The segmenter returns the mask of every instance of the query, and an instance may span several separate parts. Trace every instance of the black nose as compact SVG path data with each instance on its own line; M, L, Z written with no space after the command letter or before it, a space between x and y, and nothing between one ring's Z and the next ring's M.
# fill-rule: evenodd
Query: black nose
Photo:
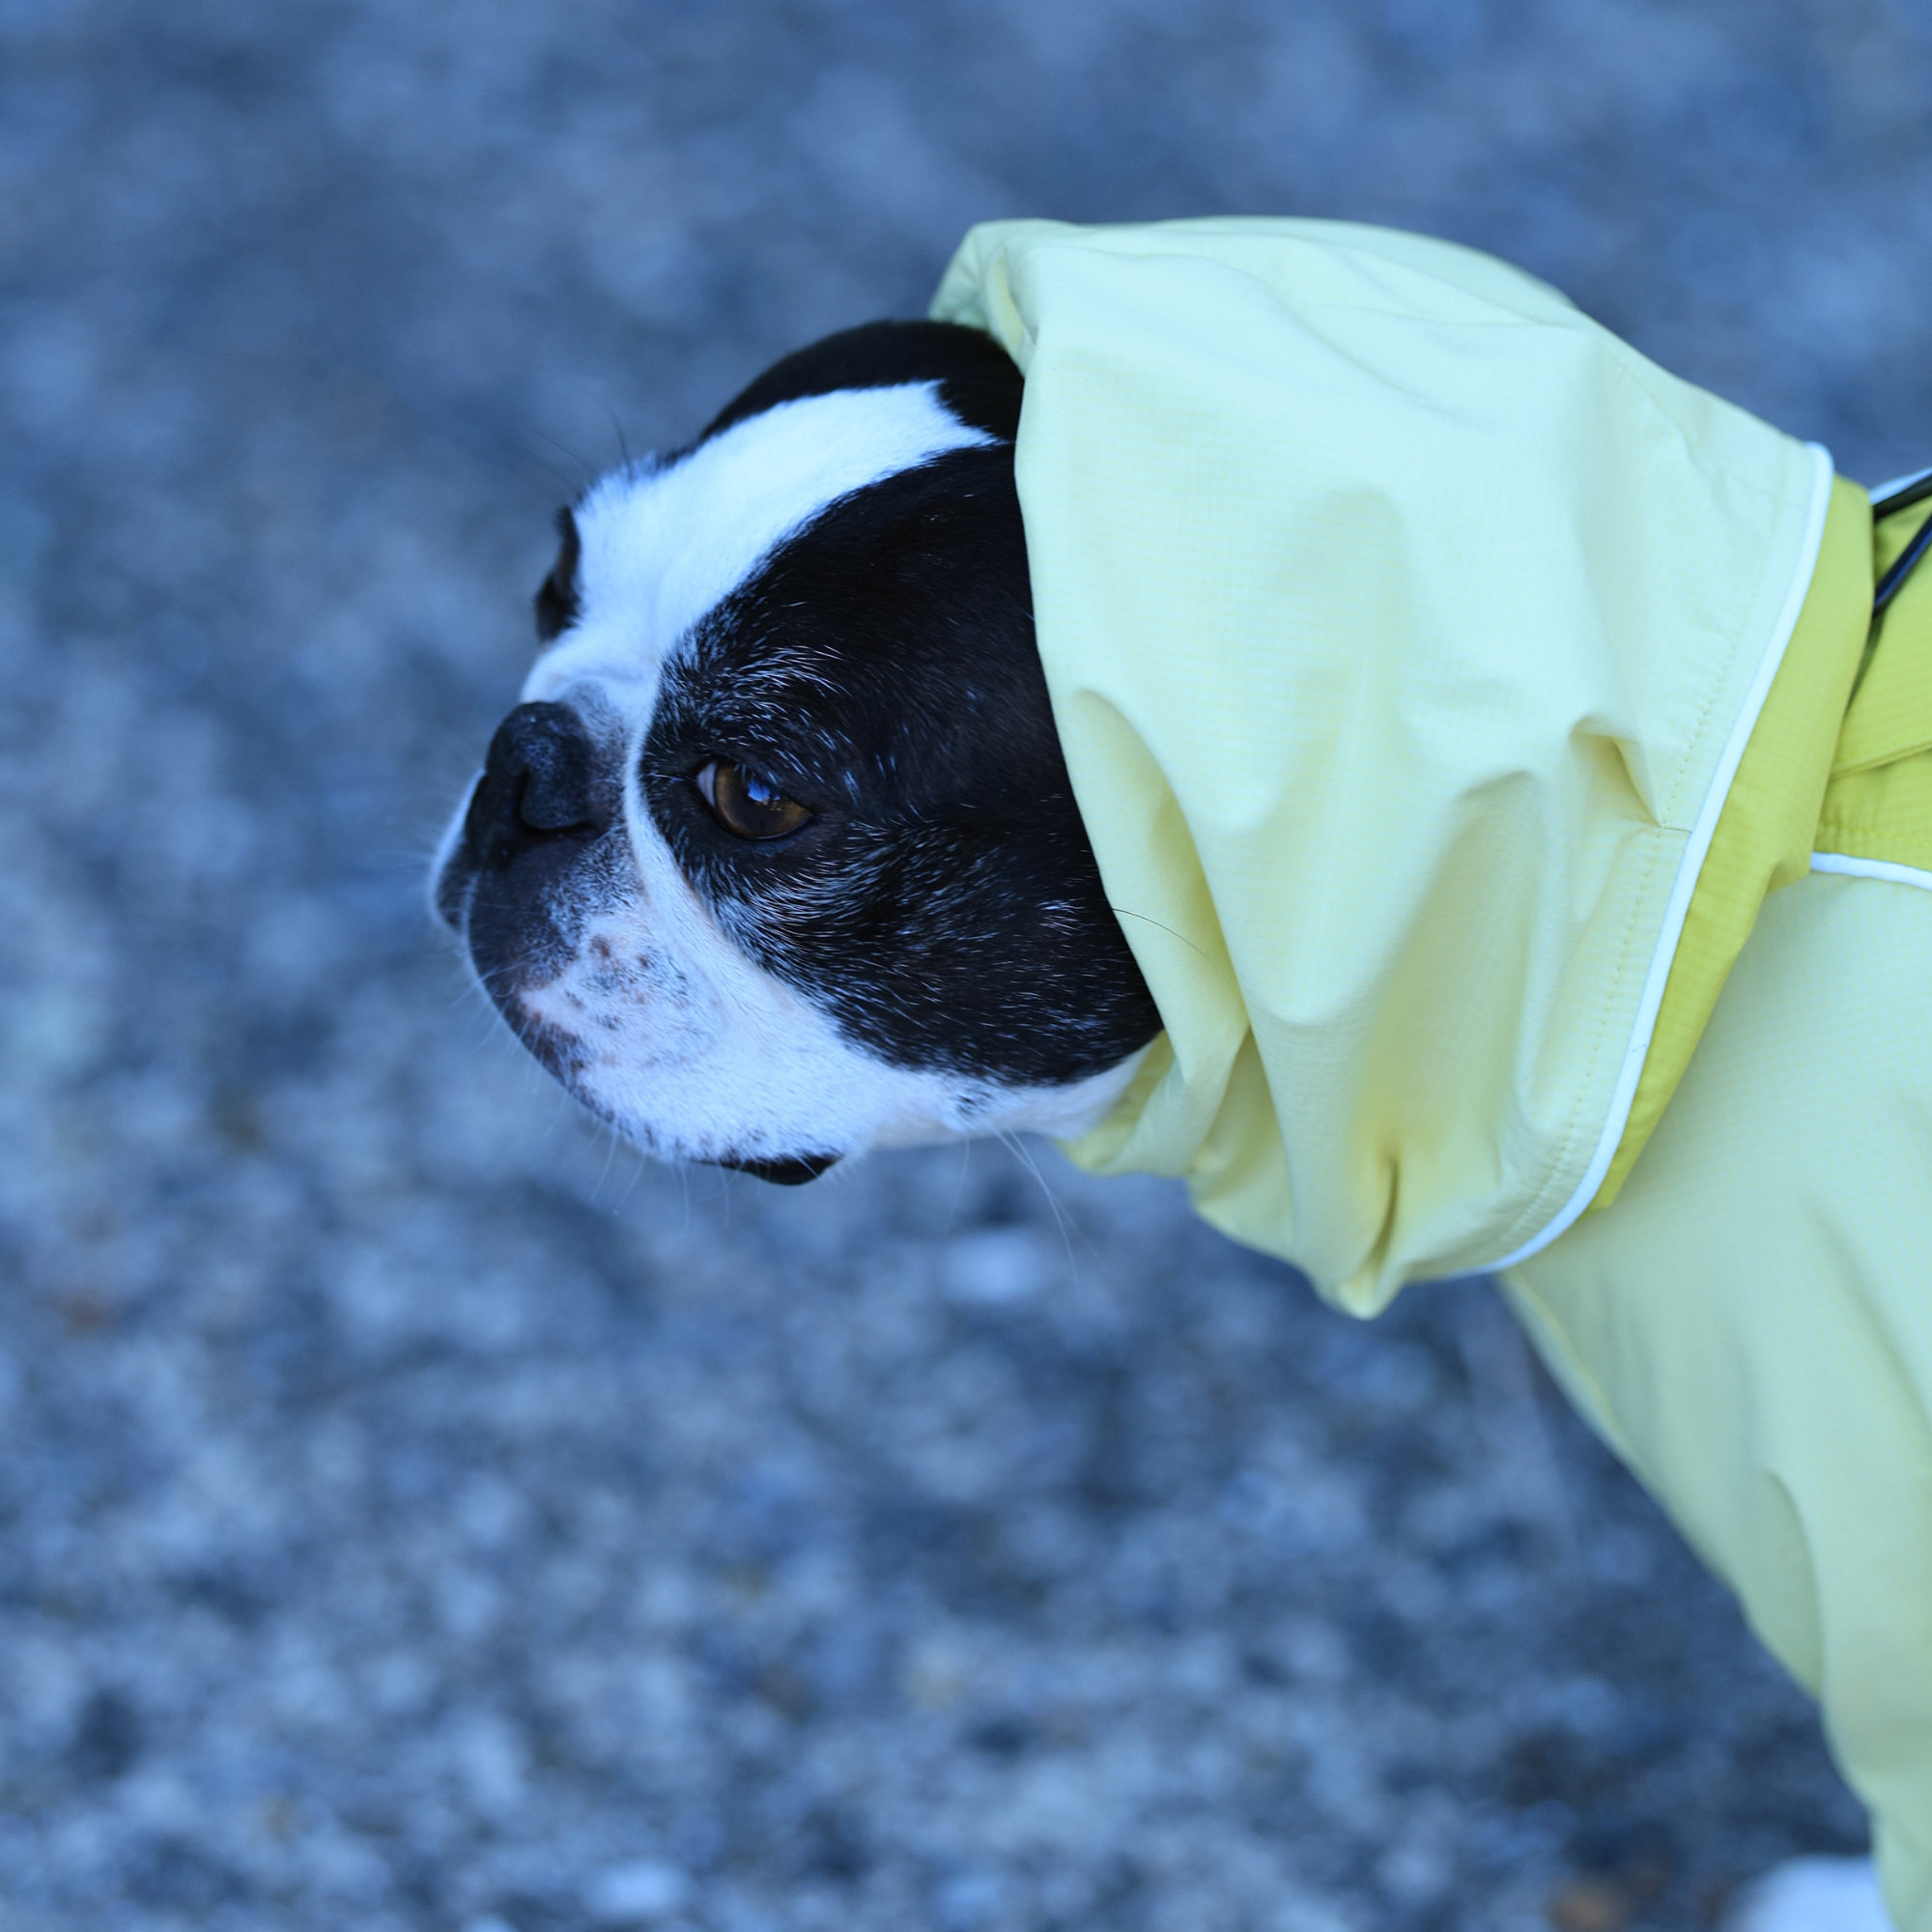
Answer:
M528 703L511 712L494 735L483 775L471 799L466 818L466 839L480 866L502 870L533 848L561 841L588 842L608 829L614 811L614 786L599 775L596 748L576 713L559 703Z

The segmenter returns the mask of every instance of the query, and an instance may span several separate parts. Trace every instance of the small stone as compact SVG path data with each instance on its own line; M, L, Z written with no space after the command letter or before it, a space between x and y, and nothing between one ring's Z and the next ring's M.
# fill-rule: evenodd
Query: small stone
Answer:
M1052 1266L1039 1236L1024 1227L993 1228L956 1236L946 1246L941 1262L943 1288L949 1299L969 1306L1000 1306L1026 1300L1039 1292L1048 1282Z
M1724 1924L1724 1932L1802 1932L1808 1927L1829 1927L1831 1932L1886 1932L1891 1922L1870 1860L1809 1856L1790 1861L1747 1889Z
M591 1879L584 1889L584 1902L592 1917L603 1923L617 1925L643 1923L662 1918L679 1910L690 1898L691 1883L687 1874L673 1863L642 1858L608 1868Z
M1557 1932L1621 1932L1629 1920L1629 1902L1618 1888L1597 1879L1575 1879L1562 1886L1549 1900L1547 1917Z

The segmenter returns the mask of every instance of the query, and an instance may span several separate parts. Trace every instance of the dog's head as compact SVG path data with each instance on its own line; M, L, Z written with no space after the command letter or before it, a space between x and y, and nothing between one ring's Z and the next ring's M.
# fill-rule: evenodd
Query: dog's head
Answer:
M767 371L685 450L612 472L559 517L561 551L535 600L542 652L438 855L432 896L513 1030L579 1099L650 1152L801 1180L866 1148L1024 1128L1074 1133L1103 1113L1160 1022L1105 896L1066 777L1035 644L1012 449L1023 387L1017 370L989 338L946 325L880 323L828 339Z

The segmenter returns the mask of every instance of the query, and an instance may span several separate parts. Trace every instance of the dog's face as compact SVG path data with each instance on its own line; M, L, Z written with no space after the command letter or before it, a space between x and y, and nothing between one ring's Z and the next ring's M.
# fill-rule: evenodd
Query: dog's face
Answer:
M801 1180L866 1148L1024 1128L1075 1133L1104 1113L1160 1023L1106 898L1067 781L1036 650L1012 451L1022 388L1016 369L987 337L936 324L880 324L836 336L775 366L682 452L610 474L560 518L562 551L536 599L542 651L438 858L432 896L513 1030L582 1102L648 1151Z

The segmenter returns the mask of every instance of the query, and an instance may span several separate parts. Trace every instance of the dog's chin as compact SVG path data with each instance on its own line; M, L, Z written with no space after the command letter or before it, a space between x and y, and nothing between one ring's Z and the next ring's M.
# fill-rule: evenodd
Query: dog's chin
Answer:
M541 1048L536 1039L519 1031L524 1043L585 1111L623 1140L655 1159L728 1169L779 1186L796 1187L819 1179L843 1157L843 1151L809 1151L794 1154L762 1154L700 1151L678 1146L675 1137L654 1132L618 1110L601 1103L594 1090L578 1077L579 1067L552 1037Z
M523 1046L586 1112L623 1139L654 1158L724 1168L778 1185L800 1186L818 1179L840 1160L843 1151L810 1150L793 1154L695 1151L676 1135L657 1131L621 1106L613 1105L601 1094L582 1037L532 1016L520 1001L513 997L497 1001L500 1012Z

